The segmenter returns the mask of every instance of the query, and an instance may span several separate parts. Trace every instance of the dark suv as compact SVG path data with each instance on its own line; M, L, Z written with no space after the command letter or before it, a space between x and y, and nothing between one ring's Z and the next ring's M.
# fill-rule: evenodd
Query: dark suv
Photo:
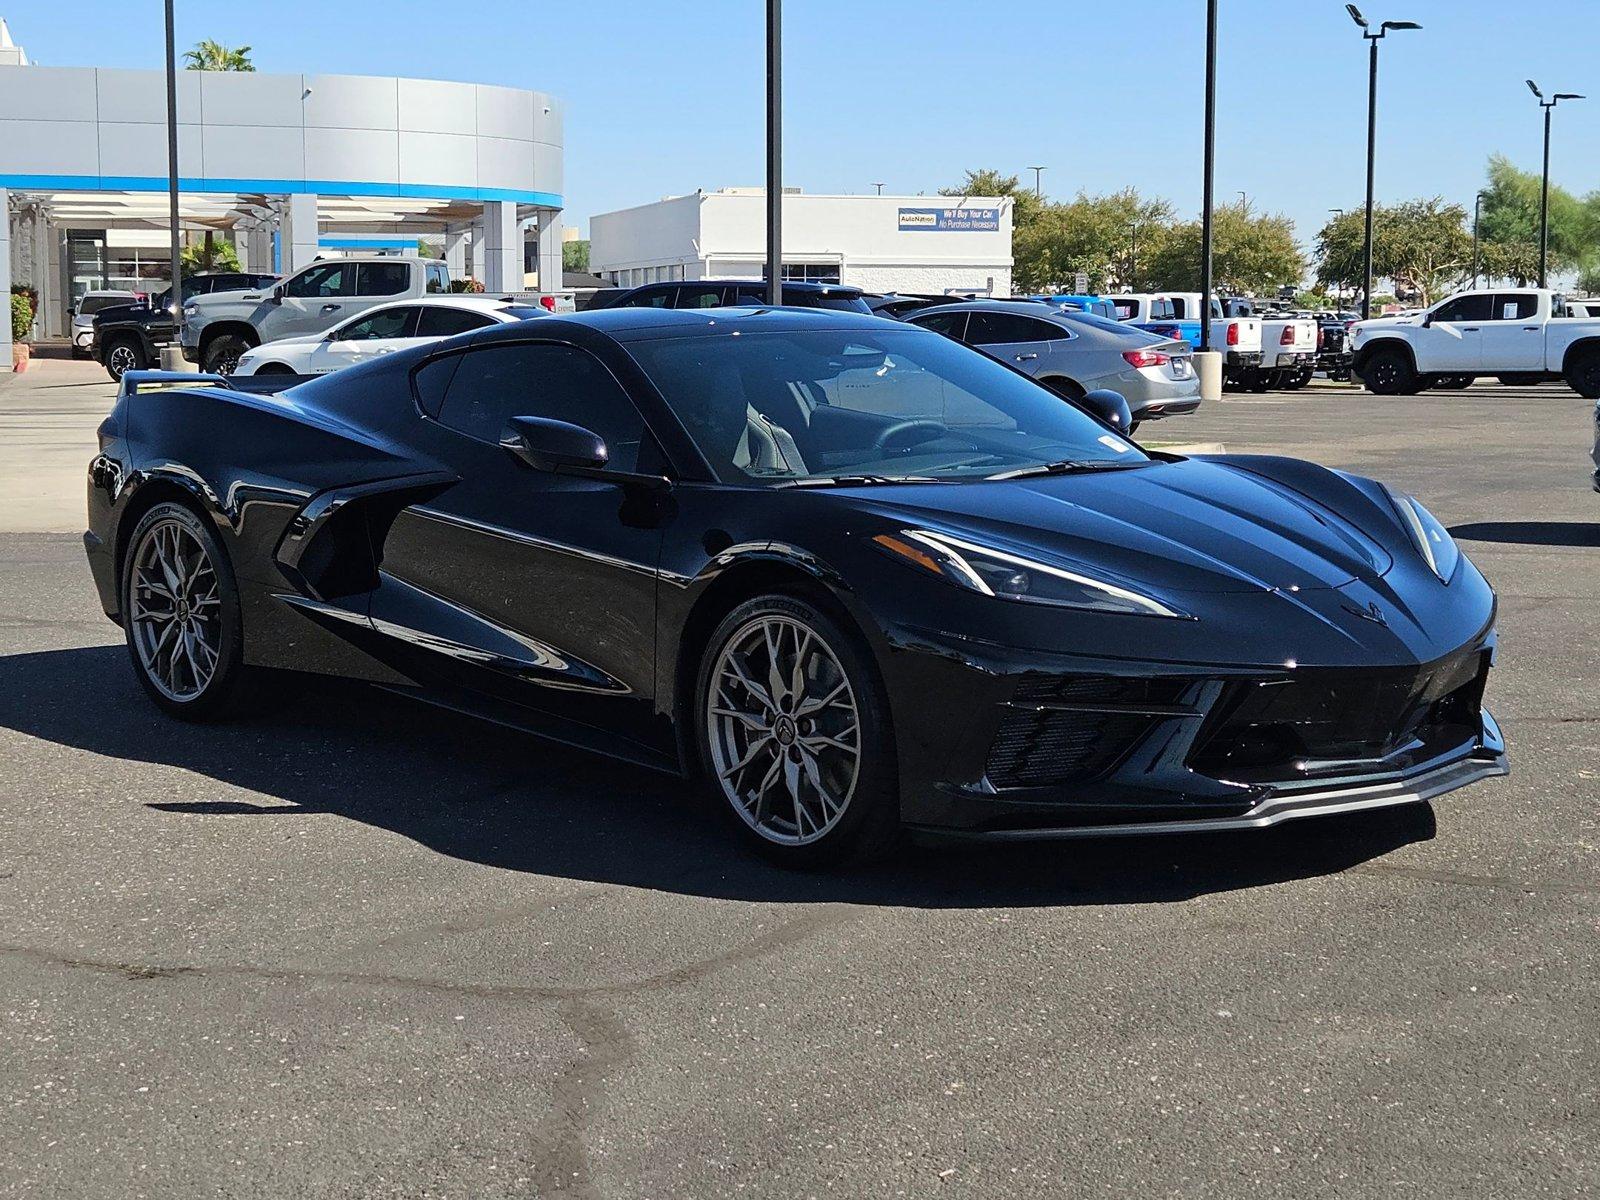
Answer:
M652 307L686 309L751 305L758 306L766 304L767 284L760 280L712 280L668 282L645 284L622 293L603 307ZM872 314L860 289L844 285L804 281L788 281L783 284L782 298L785 306L829 309Z
M104 365L113 380L120 380L125 370L150 369L159 365L161 348L175 341L177 332L171 308L171 292L169 288L141 303L109 307L96 314L90 352L93 358ZM195 296L227 291L266 288L278 280L276 275L244 272L218 272L188 276L183 279L182 300L187 301Z

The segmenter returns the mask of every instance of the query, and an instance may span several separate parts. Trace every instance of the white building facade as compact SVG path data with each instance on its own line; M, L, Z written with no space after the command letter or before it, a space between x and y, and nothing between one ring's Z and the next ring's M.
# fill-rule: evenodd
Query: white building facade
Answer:
M178 82L180 218L189 239L207 232L233 243L247 269L291 272L323 255L365 250L416 253L420 241L449 259L453 277L472 276L498 292L526 287L524 242L535 240L537 275L549 287L561 286L563 116L560 102L545 93L507 87L388 77L179 71ZM41 298L34 336L61 335L70 306L83 291L108 287L158 291L167 279L167 149L165 76L160 70L39 67L13 46L0 62L0 243L0 296L15 282L32 286ZM0 330L0 371L10 366L8 320Z
M785 278L838 282L875 292L944 293L973 290L1002 297L1011 293L1012 204L1008 197L812 195L786 189L783 204L782 254ZM765 257L765 189L735 188L666 198L658 202L594 216L590 224L590 269L622 287L676 279L763 278Z

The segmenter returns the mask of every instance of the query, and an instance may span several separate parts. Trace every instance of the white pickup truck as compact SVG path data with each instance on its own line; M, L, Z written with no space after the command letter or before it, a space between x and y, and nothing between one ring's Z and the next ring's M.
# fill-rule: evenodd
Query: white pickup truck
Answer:
M1121 321L1160 335L1185 340L1195 349L1200 347L1201 310L1199 293L1130 293L1109 296ZM1224 354L1224 381L1233 386L1248 387L1254 382L1263 364L1262 324L1257 317L1224 315L1221 301L1214 297L1210 300L1212 348Z
M1223 302L1228 317L1259 317L1261 321L1261 365L1255 370L1245 372L1243 385L1250 391L1263 392L1275 388L1295 389L1305 386L1312 378L1318 346L1317 321L1258 311L1250 300L1228 299Z
M1543 288L1475 289L1457 293L1414 316L1376 319L1355 323L1350 336L1354 370L1371 392L1384 395L1411 395L1431 386L1465 386L1480 375L1520 382L1563 379L1585 398L1600 398L1600 318L1568 316L1569 309L1562 295Z

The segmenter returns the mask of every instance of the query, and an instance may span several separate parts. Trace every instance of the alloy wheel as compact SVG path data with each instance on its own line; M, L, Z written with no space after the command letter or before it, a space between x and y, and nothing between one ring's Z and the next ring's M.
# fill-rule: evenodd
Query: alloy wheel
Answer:
M132 641L146 675L163 696L177 702L191 701L205 691L220 663L222 633L220 584L214 564L199 537L174 518L152 524L136 548L130 570L129 601Z
M706 715L711 762L724 795L735 811L758 835L781 845L804 845L821 839L840 823L855 792L861 765L861 727L856 695L837 656L818 632L794 617L765 613L743 624L724 644L711 672Z
M112 376L119 381L127 371L137 369L138 365L138 358L132 347L124 343L120 343L113 347L108 356L107 365Z

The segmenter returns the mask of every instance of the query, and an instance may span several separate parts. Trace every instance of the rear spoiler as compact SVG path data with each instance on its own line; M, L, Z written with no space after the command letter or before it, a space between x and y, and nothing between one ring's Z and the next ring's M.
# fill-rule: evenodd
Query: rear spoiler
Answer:
M230 377L210 373L152 370L132 370L124 373L119 385L118 399L135 396L141 389L147 391L170 387L213 387L245 394L276 394L317 377L300 375L274 374Z

